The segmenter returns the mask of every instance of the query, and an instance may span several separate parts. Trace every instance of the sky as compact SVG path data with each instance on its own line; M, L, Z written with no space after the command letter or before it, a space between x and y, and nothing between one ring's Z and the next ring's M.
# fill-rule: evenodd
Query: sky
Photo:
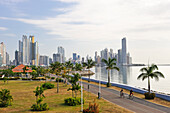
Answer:
M127 50L131 55L133 59L133 63L147 63L148 61L152 63L170 63L170 0L0 0L0 41L5 43L7 52L10 54L10 59L14 59L14 55L15 50L18 50L18 41L22 39L22 35L35 35L35 40L39 42L39 47L40 55L47 55L51 57L53 53L57 53L57 47L61 46L65 48L66 56L68 58L72 57L72 53L77 52L75 53L80 54L81 57L85 57L88 53L93 59L95 51L97 51L99 55L101 50L107 48L109 49L112 48L116 54L117 50L121 48L121 39L126 36L127 42Z

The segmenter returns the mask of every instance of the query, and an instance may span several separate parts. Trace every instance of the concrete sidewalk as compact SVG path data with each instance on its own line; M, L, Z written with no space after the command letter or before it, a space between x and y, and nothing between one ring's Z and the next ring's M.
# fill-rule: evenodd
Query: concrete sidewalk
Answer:
M111 102L125 108L137 113L170 113L170 108L163 106L153 103L146 101L143 99L141 99L136 97L135 96L133 100L128 99L127 97L128 95L125 96L125 98L120 98L120 94L119 91L118 91L111 89L110 89L106 87L101 87L101 96L102 98ZM95 94L97 95L99 90L98 87L99 89L98 85L90 84L90 90L89 90L90 92ZM84 87L84 90L88 91L88 83L84 82L82 82Z

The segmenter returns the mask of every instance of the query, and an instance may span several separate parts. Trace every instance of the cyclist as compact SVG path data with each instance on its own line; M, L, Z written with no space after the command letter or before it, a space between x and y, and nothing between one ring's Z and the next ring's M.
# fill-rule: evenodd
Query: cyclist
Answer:
M130 93L129 97L130 96L133 96L133 90L131 88Z
M120 97L123 97L124 99L124 95L123 90L122 88L120 92Z

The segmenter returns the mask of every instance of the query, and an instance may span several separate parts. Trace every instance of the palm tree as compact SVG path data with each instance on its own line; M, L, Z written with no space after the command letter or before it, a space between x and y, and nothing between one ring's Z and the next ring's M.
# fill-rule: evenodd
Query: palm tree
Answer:
M1 74L4 75L4 85L7 79L7 85L8 83L8 79L9 75L13 75L13 74L12 70L8 69L4 70L3 69Z
M57 93L59 93L59 75L61 72L62 67L61 63L57 62L53 63L52 63L50 67L51 67L52 72L56 74L58 76L57 89Z
M13 100L13 98L11 94L10 95L10 90L6 89L2 89L2 91L0 91L0 105L1 107L5 107L9 105L11 105L11 103Z
M83 63L83 66L86 66L86 69L88 69L88 71L89 75L88 73L89 78L88 82L90 82L90 74L90 69L95 66L96 62L95 63L92 59L88 59L88 61Z
M142 81L146 79L148 79L148 90L150 94L150 78L154 79L152 78L155 78L155 80L157 80L158 82L159 78L160 77L164 78L164 76L161 72L157 71L154 70L158 70L158 69L157 65L153 64L150 66L148 64L148 67L144 67L141 69L139 70L142 72L137 78L137 79L141 79L142 77Z
M65 67L66 65L68 76L71 69L72 69L73 65L71 62L72 61L69 61L65 63Z
M74 70L77 71L81 71L82 69L82 68L81 64L77 63L76 63L74 67Z
M45 99L44 93L43 95L44 91L44 90L42 86L38 87L40 86L37 86L35 91L33 91L35 94L36 98L36 102L37 106L40 105L43 100L44 97Z
M72 90L72 97L74 97L73 90L75 93L75 99L77 95L77 91L79 91L81 87L80 87L79 83L77 83L81 77L80 77L79 73L74 74L76 73L72 74L75 76L73 77L71 77L70 83L72 84L72 88L70 88L66 91Z
M102 59L102 63L103 61L106 65L106 69L108 70L108 80L107 87L110 87L110 70L115 69L118 71L120 70L118 69L120 68L116 67L116 62L115 64L116 59L115 58L111 59L110 56L108 60L104 59Z
M23 74L27 75L26 74L27 72L25 71L29 71L28 70L26 65L23 69ZM27 78L28 78L28 77L27 76Z

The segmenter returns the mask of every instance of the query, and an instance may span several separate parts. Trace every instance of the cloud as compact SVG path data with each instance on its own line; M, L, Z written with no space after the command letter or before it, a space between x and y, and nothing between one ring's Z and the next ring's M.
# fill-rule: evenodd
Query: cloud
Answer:
M8 28L2 27L0 27L0 31L1 30L3 31L8 30Z
M65 11L67 12L53 17L49 17L44 19L40 19L34 20L36 19L14 18L7 18L1 17L1 19L5 19L14 20L34 25L37 27L45 29L47 32L47 34L61 36L56 39L63 38L72 40L76 40L87 41L85 40L97 41L95 40L102 41L108 40L112 41L117 40L125 36L132 39L138 38L139 39L151 39L151 37L155 37L155 40L160 40L164 37L170 34L167 29L170 28L170 20L166 19L170 16L162 12L166 11L170 11L170 7L163 8L159 15L152 14L153 12L158 10L165 6L164 3L170 3L170 1L164 0L141 0L137 1L127 0L106 0L108 1L102 0L55 0L62 2L74 2L78 3L73 7L69 7L57 10L62 12Z
M1 36L10 37L16 37L18 35L10 33L9 33L7 34L0 34Z

